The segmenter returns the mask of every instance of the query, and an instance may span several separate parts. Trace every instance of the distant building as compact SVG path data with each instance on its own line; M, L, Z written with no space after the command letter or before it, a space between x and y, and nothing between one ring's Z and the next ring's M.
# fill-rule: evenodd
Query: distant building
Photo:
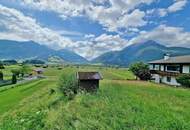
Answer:
M171 57L169 56L171 55L166 54L165 56L164 54L164 59L153 61L149 62L150 66L151 74L153 75L153 79L154 79L156 83L163 83L171 85L179 86L180 84L176 81L176 77L182 74L186 74L190 73L190 55L183 56Z
M88 91L96 91L99 87L99 80L102 80L103 79L100 73L98 72L77 72L77 74L78 84L81 89Z
M33 75L42 75L44 71L44 70L40 68L35 68L37 69L33 69Z

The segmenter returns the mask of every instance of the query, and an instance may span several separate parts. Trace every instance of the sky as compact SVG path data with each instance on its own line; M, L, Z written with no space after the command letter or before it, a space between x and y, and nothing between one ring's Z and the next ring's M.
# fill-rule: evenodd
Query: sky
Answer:
M71 50L88 59L92 59L100 55L109 51L115 51L120 50L132 44L144 42L148 40L153 40L166 46L190 47L190 0L0 0L0 39L20 41L33 41L39 44L44 45L57 50L65 48Z

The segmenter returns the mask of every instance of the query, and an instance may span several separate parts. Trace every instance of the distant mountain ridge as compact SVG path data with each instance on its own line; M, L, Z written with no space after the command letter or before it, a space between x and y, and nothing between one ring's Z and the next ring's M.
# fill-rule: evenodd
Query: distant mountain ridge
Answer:
M39 59L48 60L49 57L53 56L57 56L63 59L63 61L71 63L87 63L88 61L86 59L79 55L71 51L66 49L58 50L58 51L48 48L47 46L41 45L32 41L22 42L6 40L0 40L0 59L25 59L30 58Z
M158 43L154 41L146 41L148 42L141 43L137 43L129 46L120 51L114 51L106 53L92 60L93 63L100 63L107 64L118 65L127 66L134 62L141 61L146 62L154 60L162 59L164 54L168 53L172 56L189 55L190 55L190 48L176 47L167 47Z

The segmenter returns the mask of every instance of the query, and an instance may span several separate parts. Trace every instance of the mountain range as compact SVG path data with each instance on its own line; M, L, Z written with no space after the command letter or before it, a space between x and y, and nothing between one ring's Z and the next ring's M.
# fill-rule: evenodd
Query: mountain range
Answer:
M47 46L41 45L32 41L22 42L6 40L0 40L0 59L38 59L47 60L51 57L55 57L54 56L58 57L64 61L64 62L71 63L87 63L88 61L86 59L79 55L71 51L66 49L58 50L58 51L48 48Z
M108 52L92 60L93 63L99 63L116 65L127 66L134 62L141 61L146 62L154 60L162 59L164 54L168 53L169 54L172 56L189 55L190 55L190 48L176 47L167 47L158 43L154 41L148 41L141 43L137 43L129 46L120 51L116 51Z
M105 53L96 58L91 61L90 62L81 56L77 54L76 53L66 49L58 50L54 50L47 47L48 46L41 45L32 41L22 42L6 40L0 40L0 59L41 59L47 61L49 60L54 61L60 61L63 63L79 63L83 64L88 63L98 63L116 65L124 66L128 66L132 63L134 63L138 61L148 62L153 60L162 59L164 54L168 53L172 56L189 55L190 55L190 48L176 47L167 47L158 43L154 41L148 41L140 43L133 44L127 47L120 51L113 51Z

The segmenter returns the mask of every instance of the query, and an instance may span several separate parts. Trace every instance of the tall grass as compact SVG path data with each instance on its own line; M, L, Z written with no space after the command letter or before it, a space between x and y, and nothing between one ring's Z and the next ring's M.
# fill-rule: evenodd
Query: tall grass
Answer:
M7 98L5 94L8 94L10 100L16 99L16 104L10 106L12 109L5 114L0 118L0 130L60 130L135 130L190 130L190 116L189 112L190 104L190 92L188 89L176 88L172 88L165 85L154 84L150 82L130 81L124 80L133 77L127 70L113 69L108 68L107 70L100 69L104 76L104 80L100 82L100 90L96 93L91 94L85 93L79 93L71 100L65 97L58 87L59 86L65 87L71 84L74 79L70 74L75 73L77 68L63 68L63 70L51 69L48 68L46 73L47 79L42 82L36 81L29 84L24 84L15 88L4 91L5 95L0 98L1 104L12 104L13 102L3 101ZM65 73L61 76L62 85L57 85L58 79L61 72ZM21 97L15 93L25 95L21 98L15 98L17 97ZM51 93L52 88L56 92ZM16 96L11 97L12 94ZM85 68L81 69L85 71ZM86 69L90 71L90 68ZM7 107L4 112L8 109ZM111 80L116 79L118 80Z

